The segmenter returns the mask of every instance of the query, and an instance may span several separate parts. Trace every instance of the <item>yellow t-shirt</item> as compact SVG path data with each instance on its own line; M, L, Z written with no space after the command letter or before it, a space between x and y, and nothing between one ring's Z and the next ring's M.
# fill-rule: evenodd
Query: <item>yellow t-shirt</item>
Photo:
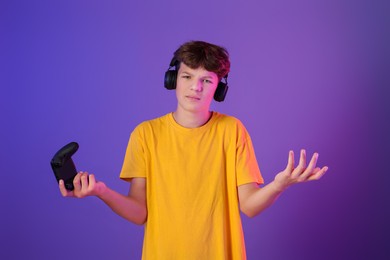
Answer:
M239 120L233 117L214 112L211 118L205 125L198 128L185 128L176 123L171 113L159 118L141 123L134 130L130 137L120 178L128 181L135 177L146 177L146 189L148 216L146 221L143 251L143 259L178 259L193 260L246 259L245 248L239 209L237 186L252 182L263 183L254 152L251 140L245 128Z

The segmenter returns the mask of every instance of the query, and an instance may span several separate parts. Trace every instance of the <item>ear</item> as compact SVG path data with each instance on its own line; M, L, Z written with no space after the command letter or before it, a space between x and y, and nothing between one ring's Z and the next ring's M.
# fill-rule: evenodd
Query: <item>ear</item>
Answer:
M171 90L176 88L177 72L176 70L167 70L165 74L164 85L166 89Z
M228 90L227 79L227 75L223 78L225 81L226 82L222 82L222 80L219 82L216 90L214 96L214 100L218 101L216 102L220 102L224 101L225 98Z
M169 90L175 89L176 88L177 72L177 68L178 62L175 57L173 57L169 65L169 67L165 74L164 83L165 88ZM174 69L172 68L175 67Z

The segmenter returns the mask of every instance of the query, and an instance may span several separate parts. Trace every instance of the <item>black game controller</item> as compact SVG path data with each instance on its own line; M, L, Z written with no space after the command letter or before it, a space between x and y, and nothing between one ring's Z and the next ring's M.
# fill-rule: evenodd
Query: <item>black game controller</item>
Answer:
M74 189L73 182L74 177L76 176L77 172L75 165L71 157L78 150L79 146L77 142L72 142L59 149L53 157L50 163L58 183L61 178L64 182L66 189L70 191Z

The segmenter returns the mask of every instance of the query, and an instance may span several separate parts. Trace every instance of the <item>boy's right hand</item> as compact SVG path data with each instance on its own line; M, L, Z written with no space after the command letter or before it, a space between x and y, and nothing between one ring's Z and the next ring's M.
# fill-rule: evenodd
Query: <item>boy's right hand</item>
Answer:
M75 177L73 181L74 189L73 191L70 191L65 188L64 181L62 180L59 181L59 188L62 195L62 196L66 197L70 197L83 198L89 196L98 196L106 189L106 185L102 182L98 181L96 181L95 176L86 172L79 172Z

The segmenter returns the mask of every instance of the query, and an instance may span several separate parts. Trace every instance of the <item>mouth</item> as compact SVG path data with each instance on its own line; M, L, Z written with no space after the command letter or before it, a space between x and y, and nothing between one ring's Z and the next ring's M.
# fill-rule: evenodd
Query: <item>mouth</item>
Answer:
M196 101L200 100L200 97L194 96L186 96L187 99L191 100Z

